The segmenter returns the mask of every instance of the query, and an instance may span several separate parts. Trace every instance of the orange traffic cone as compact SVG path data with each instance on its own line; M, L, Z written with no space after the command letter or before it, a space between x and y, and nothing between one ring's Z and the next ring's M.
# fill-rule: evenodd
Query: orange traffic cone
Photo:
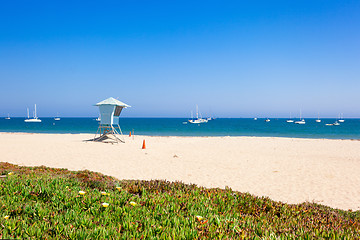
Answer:
M131 130L129 133L129 137L131 137Z
M146 149L145 140L143 140L143 142L142 149Z

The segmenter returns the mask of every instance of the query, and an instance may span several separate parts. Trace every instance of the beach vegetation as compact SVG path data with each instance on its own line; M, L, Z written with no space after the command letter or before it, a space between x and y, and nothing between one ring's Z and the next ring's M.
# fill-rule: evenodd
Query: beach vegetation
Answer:
M23 239L216 239L360 239L360 212L335 209L314 203L290 204L274 201L266 197L257 197L250 194L234 191L229 188L223 189L216 188L210 189L182 183L159 180L146 181L120 180L99 173L87 171L73 171L43 167L23 167L6 163L0 163L0 214L0 238Z

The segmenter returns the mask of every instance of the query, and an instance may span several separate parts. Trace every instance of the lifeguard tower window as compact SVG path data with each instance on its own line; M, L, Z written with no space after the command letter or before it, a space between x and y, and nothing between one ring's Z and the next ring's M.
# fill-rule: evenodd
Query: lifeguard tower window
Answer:
M123 108L124 107L118 106L117 105L115 111L114 116L119 116Z

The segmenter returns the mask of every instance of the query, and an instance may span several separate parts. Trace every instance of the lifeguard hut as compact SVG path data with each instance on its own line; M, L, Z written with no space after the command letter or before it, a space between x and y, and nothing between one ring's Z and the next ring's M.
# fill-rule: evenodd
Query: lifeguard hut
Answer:
M122 132L119 123L119 118L121 111L125 108L130 107L130 106L114 98L110 97L110 98L104 100L94 105L99 107L100 115L100 121L99 126L94 138L94 141L101 141L108 142L112 140L116 142L125 142L122 136ZM99 137L96 136L99 134Z

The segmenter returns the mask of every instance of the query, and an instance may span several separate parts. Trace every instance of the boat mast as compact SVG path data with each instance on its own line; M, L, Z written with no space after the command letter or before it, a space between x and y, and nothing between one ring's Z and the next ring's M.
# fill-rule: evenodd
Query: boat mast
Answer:
M199 118L198 115L198 105L196 105L196 118L198 119Z
M36 105L35 103L35 105L34 118L36 119L37 118Z
M27 108L27 117L29 120L29 108Z

